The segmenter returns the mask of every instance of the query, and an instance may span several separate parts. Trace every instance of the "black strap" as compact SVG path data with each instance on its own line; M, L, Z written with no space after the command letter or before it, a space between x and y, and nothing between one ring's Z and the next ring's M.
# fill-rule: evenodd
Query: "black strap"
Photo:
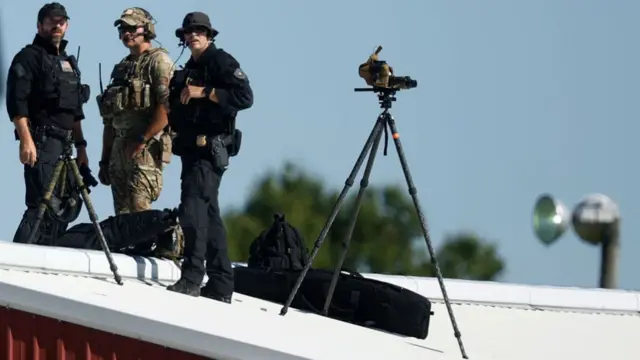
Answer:
M53 125L45 125L41 126L36 126L34 131L37 135L38 133L43 134L46 136L56 138L65 141L70 140L72 132L71 130L66 130Z
M286 215L277 213L274 216L274 223L277 223L278 226L278 230L282 232L283 236L284 236L285 242L289 247L289 248L293 249L296 245L293 239L290 235L291 233L294 237L296 235L293 230L288 228L286 220Z
M79 79L81 78L81 72L79 68L77 60L74 55L68 55L66 58L67 60L71 65L76 74Z
M354 320L359 307L359 303L360 291L351 291L350 297L349 301L352 307L351 309L345 309L337 306L334 301L335 296L332 297L332 301L330 303L330 310L333 312L334 316L350 321ZM310 309L318 314L321 314L321 311L319 310L310 303L305 296L301 290L298 296L302 302L304 302ZM324 303L328 293L328 288L329 284L325 284L322 288L322 298ZM354 300L354 292L356 295Z

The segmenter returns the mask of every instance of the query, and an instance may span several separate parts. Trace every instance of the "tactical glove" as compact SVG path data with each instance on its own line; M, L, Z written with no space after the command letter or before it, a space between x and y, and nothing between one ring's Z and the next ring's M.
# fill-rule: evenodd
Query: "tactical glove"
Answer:
M99 171L98 176L100 183L101 183L106 186L110 186L111 185L108 173L108 165L109 165L108 161L100 161L99 164Z

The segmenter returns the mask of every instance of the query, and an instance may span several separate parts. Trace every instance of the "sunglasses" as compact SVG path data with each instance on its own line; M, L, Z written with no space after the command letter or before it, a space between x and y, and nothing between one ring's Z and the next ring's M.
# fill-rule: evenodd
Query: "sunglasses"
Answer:
M124 26L119 26L117 29L119 34L129 33L133 33L137 32L138 26L134 26L122 25Z
M206 27L202 26L190 26L183 29L184 34L190 34L195 33L199 34L202 33L206 33L210 30Z

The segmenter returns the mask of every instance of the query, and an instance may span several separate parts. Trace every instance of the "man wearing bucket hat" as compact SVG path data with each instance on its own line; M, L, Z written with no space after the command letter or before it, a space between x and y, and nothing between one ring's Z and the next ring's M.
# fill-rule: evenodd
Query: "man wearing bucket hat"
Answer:
M182 159L180 219L185 238L184 258L181 278L174 284L169 286L168 290L195 296L200 295L230 304L234 287L232 266L227 251L226 233L220 214L218 202L218 191L222 176L228 167L230 157L237 155L240 148L241 132L235 128L237 112L250 108L253 104L253 93L247 76L234 57L213 44L218 31L212 27L208 16L201 12L192 12L185 16L182 25L175 33L180 40L181 45L189 48L191 55L183 70L176 71L170 85L170 105L169 123L178 135L174 138L173 152ZM200 290L205 271L208 277L206 285Z
M165 48L153 48L151 42L156 36L153 16L143 8L133 7L124 10L114 24L118 31L119 39L130 52L112 70L109 84L103 93L96 97L104 126L103 131L102 157L100 162L99 179L101 183L111 187L116 214L144 211L152 209L152 203L158 199L163 189L163 171L171 159L171 141L167 117L169 88L169 79L173 76L173 63ZM167 244L159 244L155 249L153 244L142 244L132 251L140 255L152 255L151 250L175 256L180 254L172 254L173 244L167 237Z

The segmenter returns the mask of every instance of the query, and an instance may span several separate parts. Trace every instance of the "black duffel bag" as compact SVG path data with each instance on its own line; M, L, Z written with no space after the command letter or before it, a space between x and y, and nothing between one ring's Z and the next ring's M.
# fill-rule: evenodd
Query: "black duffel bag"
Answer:
M177 211L168 209L160 210L152 209L138 212L120 214L106 218L98 223L111 251L120 252L129 247L156 240L177 226ZM79 223L68 229L53 245L55 246L81 249L102 250L102 245L93 223Z
M407 289L381 281L365 278L356 272L348 273L342 272L338 280L328 313L328 317L358 325L382 330L397 334L423 339L428 336L429 323L431 314L431 303L427 298ZM242 267L235 267L235 291L246 295L281 304L285 303L300 273L299 271L272 271ZM323 308L333 272L310 268L290 307L320 314Z

